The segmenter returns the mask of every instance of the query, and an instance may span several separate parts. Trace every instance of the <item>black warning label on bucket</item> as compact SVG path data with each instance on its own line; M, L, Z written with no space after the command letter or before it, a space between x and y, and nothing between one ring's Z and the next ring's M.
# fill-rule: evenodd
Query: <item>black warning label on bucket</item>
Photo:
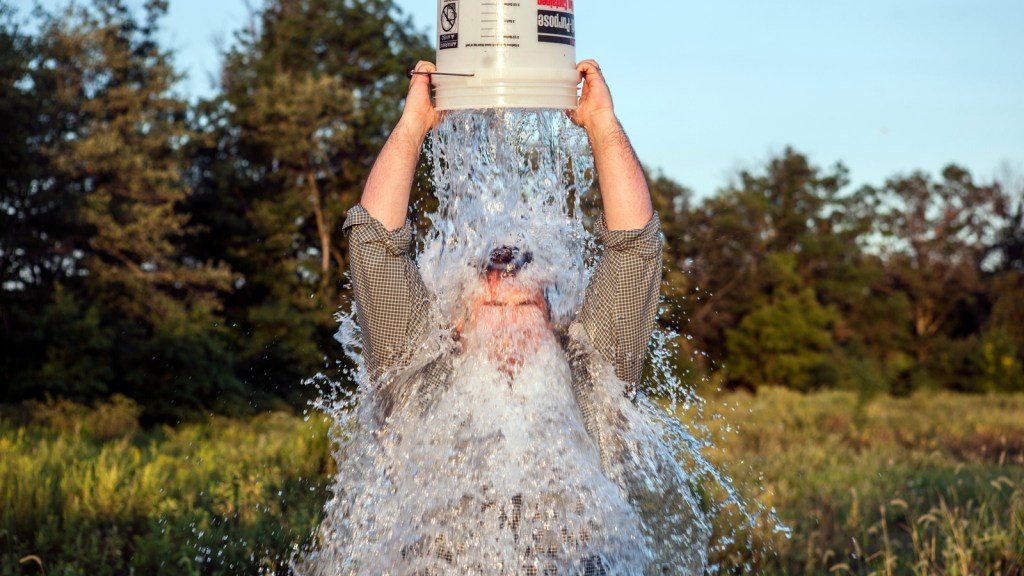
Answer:
M438 45L439 49L458 48L458 19L459 13L458 0L444 0L441 8L439 11L438 34L439 32Z
M574 28L574 17L572 13L543 10L538 10L538 41L541 42L575 45Z

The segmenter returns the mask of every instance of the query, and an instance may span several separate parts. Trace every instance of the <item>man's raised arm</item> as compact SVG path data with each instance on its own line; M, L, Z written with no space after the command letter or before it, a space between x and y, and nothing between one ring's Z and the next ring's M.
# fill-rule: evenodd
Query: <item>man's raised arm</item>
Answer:
M392 132L372 168L360 201L363 208L389 230L396 230L406 222L410 193L421 148L428 131L438 122L439 114L434 108L430 98L430 76L423 74L413 74L411 80L410 87L401 119ZM436 70L435 64L420 61L414 69L418 72L432 72Z
M610 91L598 64L593 60L585 60L578 65L578 69L583 75L583 86L577 110L571 114L571 119L586 130L592 146L601 193L606 226L610 230L631 230L643 228L654 216L647 182L640 164L622 126L615 115Z
M362 334L364 356L371 381L379 384L381 377L406 363L412 351L428 333L430 298L417 268L408 255L412 232L406 223L410 192L423 140L439 117L430 100L429 81L427 75L413 75L402 116L376 160L367 181L359 204L349 210L344 228L350 231L349 247L351 272L358 320ZM435 69L432 63L419 62L416 71L430 72Z
M593 151L604 214L596 232L604 247L604 252L592 276L578 320L599 352L614 365L617 377L626 383L626 394L631 397L635 394L643 369L643 364L656 315L661 275L661 240L659 223L653 212L648 185L643 170L627 137L614 112L610 91L596 62L587 59L578 65L584 82L578 108L571 115L572 120L587 130Z

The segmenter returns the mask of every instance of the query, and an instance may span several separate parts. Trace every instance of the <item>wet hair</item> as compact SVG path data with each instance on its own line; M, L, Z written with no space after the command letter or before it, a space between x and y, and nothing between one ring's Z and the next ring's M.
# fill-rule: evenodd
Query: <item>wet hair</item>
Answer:
M485 273L492 271L496 271L501 273L502 277L514 276L528 264L533 261L533 256L531 251L521 251L517 246L501 246L491 251L487 261L484 266L482 272Z

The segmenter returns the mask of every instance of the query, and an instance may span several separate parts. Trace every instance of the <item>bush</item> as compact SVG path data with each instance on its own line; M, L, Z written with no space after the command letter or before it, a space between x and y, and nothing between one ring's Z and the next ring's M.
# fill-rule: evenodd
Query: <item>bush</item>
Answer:
M122 395L115 394L106 402L97 403L93 408L64 399L51 399L42 403L31 401L24 404L27 420L34 426L57 432L76 434L83 433L99 441L105 441L125 437L140 430L139 419L143 411L136 402Z
M971 354L970 359L973 369L973 388L980 392L1024 392L1024 375L1017 346L1012 338L1004 330L992 330L984 334Z

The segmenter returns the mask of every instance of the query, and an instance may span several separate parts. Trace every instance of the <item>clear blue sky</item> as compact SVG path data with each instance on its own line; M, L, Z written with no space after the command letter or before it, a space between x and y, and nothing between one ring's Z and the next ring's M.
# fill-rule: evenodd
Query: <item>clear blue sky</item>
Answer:
M886 177L920 168L936 174L949 161L967 166L979 179L991 179L1000 163L1024 164L1024 0L725 0L717 2L576 0L577 58L592 57L600 62L612 87L619 115L630 134L641 160L704 195L716 191L738 168L756 168L789 144L806 153L821 167L843 160L856 183L881 184ZM234 31L246 23L248 11L243 0L171 0L165 35L169 46L177 51L177 66L189 75L183 89L194 95L210 94L219 64L218 48L230 44ZM434 36L435 0L396 0L420 30ZM15 4L28 8L33 0L15 0ZM44 0L44 5L60 5L63 0Z

